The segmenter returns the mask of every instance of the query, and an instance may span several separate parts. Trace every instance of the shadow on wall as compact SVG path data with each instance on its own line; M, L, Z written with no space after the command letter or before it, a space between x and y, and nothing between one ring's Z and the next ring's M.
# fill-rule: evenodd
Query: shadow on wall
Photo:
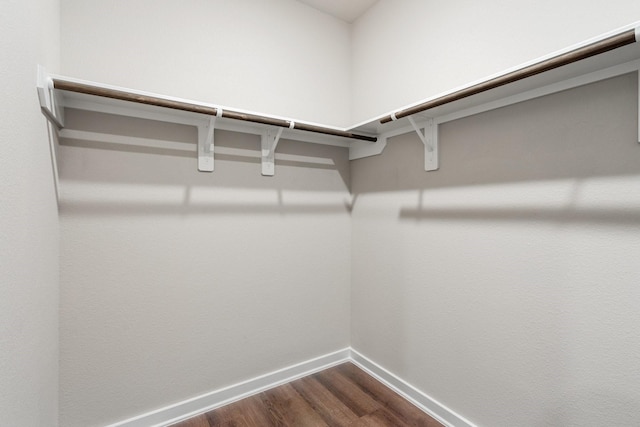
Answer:
M401 208L400 217L407 220L421 220L538 221L592 223L610 222L625 225L640 222L640 207L629 205L625 208L617 208L606 200L596 205L581 205L582 201L591 197L604 197L605 187L615 187L618 194L607 194L611 202L626 201L637 193L638 188L616 182L640 173L640 148L638 136L637 74L627 75L458 120L440 125L440 170L426 173L423 166L423 146L413 133L391 139L382 156L353 161L352 188L354 200L367 193L417 191L415 204ZM494 199L482 199L484 193L491 193ZM496 191L503 191L504 198L495 197ZM591 183L594 179L602 183L601 188Z
M325 213L348 213L351 208L348 152L346 148L281 140L276 153L276 171L273 177L261 176L260 138L255 135L221 131L215 133L215 171L211 173L197 172L197 131L195 127L77 110L67 110L66 119L67 128L77 132L78 139L61 139L59 150L61 193L60 208L62 213L93 214L208 214L213 213L228 214L239 212L244 214Z

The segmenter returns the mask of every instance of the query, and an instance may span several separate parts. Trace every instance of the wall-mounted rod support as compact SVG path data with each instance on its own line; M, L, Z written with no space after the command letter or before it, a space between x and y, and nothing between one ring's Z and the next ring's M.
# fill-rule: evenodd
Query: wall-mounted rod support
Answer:
M197 125L198 133L198 170L202 172L214 172L214 141L216 117L212 116L206 125Z
M434 122L434 118L429 118L424 125L424 131L419 127L411 116L409 116L408 120L422 142L425 148L425 171L434 171L439 168L438 155L438 149L437 126Z
M262 176L273 176L275 172L275 152L283 131L283 128L279 128L277 131L273 130L269 130L264 133L261 138L261 150Z
M173 109L209 115L217 116L219 108L145 95L138 94L116 89L106 88L84 83L72 82L53 78L53 85L55 89L120 100ZM328 135L364 141L374 142L378 139L372 136L357 134L342 130L284 120L270 117L232 111L224 109L221 117L229 119L238 120L285 128L289 128Z
M418 113L502 86L566 65L637 42L637 29L632 29L619 34L534 64L489 80L425 102L409 108L396 112L381 119L380 122L384 124L394 120L403 118Z
M56 152L57 146L54 133L52 130L52 126L58 129L64 128L64 111L56 96L53 86L53 82L47 73L45 68L39 65L37 71L37 91L42 113L44 114L48 121L49 146L51 159L54 187L57 201L59 202L60 198L60 190L58 168Z
M60 129L64 127L64 122L63 109L62 109L54 91L54 85L53 81L42 66L38 66L37 83L37 91L42 113L44 114L48 121Z

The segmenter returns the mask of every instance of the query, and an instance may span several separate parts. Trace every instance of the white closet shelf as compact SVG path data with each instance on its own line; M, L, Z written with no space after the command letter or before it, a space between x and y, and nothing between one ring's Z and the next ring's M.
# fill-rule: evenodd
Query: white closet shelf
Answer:
M631 24L484 78L411 104L353 126L352 131L377 134L378 142L371 144L353 143L350 148L350 160L381 154L389 138L416 131L425 146L425 171L438 170L438 126L443 123L603 80L625 74L636 72L640 69L640 21ZM640 123L637 136L640 142Z
M194 113L273 127L293 129L349 139L354 139L364 141L375 142L377 137L354 133L339 128L314 124L307 122L299 121L243 111L234 110L213 105L173 98L167 96L141 92L128 89L111 87L96 83L83 82L78 80L61 77L51 77L53 89L62 93L64 98L68 99L71 93L75 93L114 100Z
M502 72L434 96L347 128L340 128L275 116L227 108L215 105L48 74L43 69L39 69L38 92L43 113L59 130L61 136L65 137L64 120L64 107L191 125L198 127L198 168L202 171L213 171L214 128L260 135L262 139L262 175L274 175L275 149L281 137L299 141L349 147L351 160L380 154L391 137L415 131L425 146L425 170L438 170L438 124L624 74L638 72L640 64L640 23L634 23Z
M266 176L274 176L275 166L275 150L281 137L293 140L321 144L348 147L353 140L369 144L377 140L377 136L364 133L355 133L345 129L275 116L228 108L205 103L66 77L48 74L41 66L38 73L38 92L42 111L51 123L55 125L61 138L78 136L73 130L65 129L64 112L67 108L140 118L194 126L198 128L198 170L211 173L214 169L214 149L215 129L261 135L262 161L262 174Z

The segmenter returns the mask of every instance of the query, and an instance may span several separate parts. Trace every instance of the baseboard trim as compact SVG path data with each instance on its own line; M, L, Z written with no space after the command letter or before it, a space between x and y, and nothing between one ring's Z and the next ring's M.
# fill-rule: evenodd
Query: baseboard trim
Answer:
M421 410L430 415L448 427L477 427L471 422L371 360L352 348L347 348L300 363L227 387L217 390L107 426L108 427L164 427L239 400L345 362L353 363L405 398Z
M292 381L350 360L351 351L349 347L341 350L272 372L237 384L217 390L132 418L107 426L108 427L163 427L211 410Z
M350 349L351 362L359 367L405 398L423 411L439 421L447 427L477 427L468 420L436 400L427 395L418 389L361 354L354 349Z

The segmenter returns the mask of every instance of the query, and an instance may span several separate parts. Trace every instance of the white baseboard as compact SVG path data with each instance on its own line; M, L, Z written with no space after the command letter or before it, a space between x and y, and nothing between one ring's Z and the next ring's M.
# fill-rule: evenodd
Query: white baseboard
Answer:
M323 370L341 363L350 361L408 400L420 409L435 418L448 427L477 427L469 421L356 351L350 348L341 350L263 375L237 384L217 390L107 426L108 427L164 427L233 402Z
M107 426L108 427L159 427L166 426L250 396L292 381L350 360L350 349L346 348L335 352L266 374L240 383L204 394L151 412Z
M395 375L353 349L350 349L351 362L359 367L405 398L417 407L439 421L447 427L477 427L472 423L463 417Z

